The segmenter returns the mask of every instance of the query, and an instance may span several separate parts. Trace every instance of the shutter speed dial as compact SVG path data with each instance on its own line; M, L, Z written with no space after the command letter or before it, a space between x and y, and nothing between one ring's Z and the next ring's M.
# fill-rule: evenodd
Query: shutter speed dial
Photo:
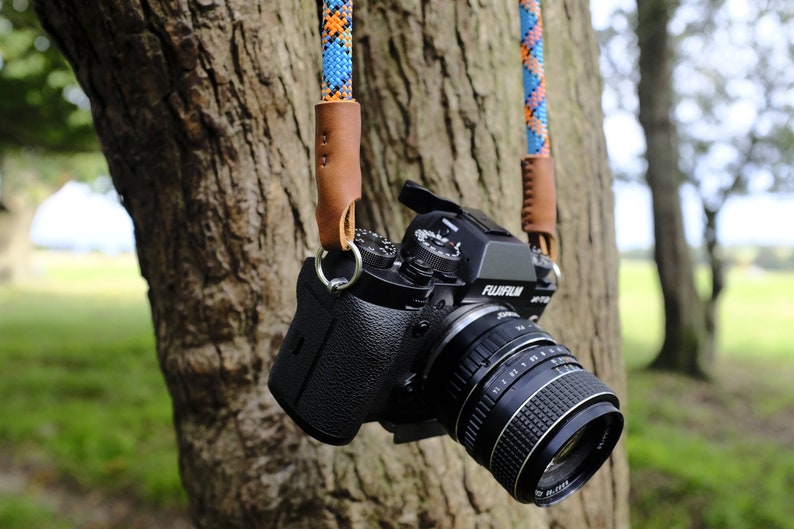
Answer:
M422 261L435 270L442 272L455 272L461 260L461 254L458 246L445 237L434 231L425 229L417 229L411 236L406 245L405 254L413 257Z
M364 229L355 229L355 242L362 256L363 263L369 266L376 268L386 269L391 267L396 259L397 253L396 246L384 237L372 231Z

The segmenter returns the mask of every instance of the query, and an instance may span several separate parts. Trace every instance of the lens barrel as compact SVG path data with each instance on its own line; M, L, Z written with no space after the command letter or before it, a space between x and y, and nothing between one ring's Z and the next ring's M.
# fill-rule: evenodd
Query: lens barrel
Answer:
M622 432L623 419L615 393L590 372L586 371L564 345L559 344L536 324L521 317L506 306L490 305L471 306L456 313L434 347L425 374L424 391L439 420L450 435L464 445L471 456L490 471L501 485L518 501L544 506L556 504L583 486L608 458Z

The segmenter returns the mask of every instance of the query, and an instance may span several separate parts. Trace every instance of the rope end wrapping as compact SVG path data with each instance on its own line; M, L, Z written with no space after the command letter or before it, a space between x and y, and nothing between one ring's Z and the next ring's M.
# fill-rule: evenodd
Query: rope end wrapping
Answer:
M556 203L556 190L553 161L552 157L539 155L527 155L522 158L521 163L523 194L523 204L521 213L522 223L522 229L528 234L529 242L555 261L557 257L557 243L556 222L557 218Z
M361 198L361 173L359 156L361 129L361 113L359 104L354 101L327 101L315 105L315 174L317 183L318 203L316 210L316 220L320 234L321 245L326 250L346 250L350 247L347 242L355 239L355 202Z

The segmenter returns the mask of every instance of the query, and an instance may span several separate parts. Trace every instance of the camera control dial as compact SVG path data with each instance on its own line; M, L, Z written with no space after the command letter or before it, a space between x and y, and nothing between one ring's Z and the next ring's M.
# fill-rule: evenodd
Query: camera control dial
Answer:
M406 245L405 253L412 255L417 259L419 259L435 270L442 272L455 272L461 260L461 253L459 247L448 239L440 234L434 231L426 229L417 229L413 233Z
M355 231L355 242L359 249L362 255L362 260L364 264L377 268L386 269L391 267L395 260L397 255L397 251L394 244L384 237L372 231L358 228Z

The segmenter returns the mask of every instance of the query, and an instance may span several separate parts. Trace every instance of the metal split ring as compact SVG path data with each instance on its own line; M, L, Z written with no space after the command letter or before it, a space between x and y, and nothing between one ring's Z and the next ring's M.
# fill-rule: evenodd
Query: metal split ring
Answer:
M338 277L329 281L326 277L322 269L322 259L324 251L323 246L317 250L314 262L316 274L318 278L328 290L332 294L342 291L352 286L357 281L361 274L363 263L360 251L352 241L346 240L347 243L354 256L355 262L355 266L353 274L351 278Z

